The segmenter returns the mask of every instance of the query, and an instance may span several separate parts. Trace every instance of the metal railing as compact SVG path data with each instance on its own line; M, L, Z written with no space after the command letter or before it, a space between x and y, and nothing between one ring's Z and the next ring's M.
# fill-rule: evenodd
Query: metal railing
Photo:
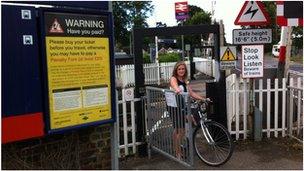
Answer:
M193 166L193 145L192 136L193 132L192 127L192 122L188 122L186 118L191 115L190 103L190 99L188 94L176 95L173 91L159 88L151 87L146 87L147 101L147 130L148 150L148 154L150 158L152 150L156 151L186 166Z

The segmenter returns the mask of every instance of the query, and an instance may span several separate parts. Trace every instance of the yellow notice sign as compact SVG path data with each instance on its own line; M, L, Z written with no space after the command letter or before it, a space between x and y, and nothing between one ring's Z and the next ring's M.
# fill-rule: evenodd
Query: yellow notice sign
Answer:
M111 101L110 70L109 39L100 37L58 37L46 36L46 46L48 81L49 98L50 124L50 129L55 129L78 125L112 118L111 117Z
M236 58L234 54L235 54L235 49L234 52L229 48L231 47L225 47L225 50L223 54L221 55L222 57L221 56L221 61L232 61L236 60ZM221 46L221 50L222 52L222 48Z

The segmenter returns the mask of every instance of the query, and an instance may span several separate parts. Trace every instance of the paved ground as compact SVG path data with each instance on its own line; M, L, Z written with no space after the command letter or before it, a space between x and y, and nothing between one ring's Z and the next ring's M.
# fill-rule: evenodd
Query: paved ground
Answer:
M303 170L303 148L301 143L292 140L288 138L282 138L276 139L265 139L260 142L255 142L247 140L245 141L238 141L235 146L235 150L230 160L225 164L221 166L217 167L212 167L208 166L201 161L196 157L195 158L194 168L189 168L182 165L155 152L152 155L151 159L148 159L148 157L129 157L121 160L119 164L120 169L128 169L144 170L148 169L165 170L187 170L191 169L202 170L270 170Z
M148 159L148 157L141 157L135 156L122 159L119 164L119 169L138 170L187 170L191 169L202 170L303 170L303 144L288 138L279 138L277 139L274 138L270 139L264 139L260 142L256 142L248 140L244 141L237 141L235 144L235 149L233 154L230 160L225 164L221 166L217 167L211 167L205 164L196 156L195 157L194 168L189 168L184 166L156 152L152 153L151 159ZM200 82L196 82L190 83L194 91L204 96L206 95L205 87L205 83Z

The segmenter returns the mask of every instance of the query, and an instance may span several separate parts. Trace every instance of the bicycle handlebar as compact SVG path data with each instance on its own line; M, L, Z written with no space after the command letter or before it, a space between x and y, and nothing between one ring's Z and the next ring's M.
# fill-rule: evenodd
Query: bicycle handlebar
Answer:
M196 103L200 103L198 104L203 103L212 103L213 101L209 98L205 98L207 99L199 100L192 99L192 102Z

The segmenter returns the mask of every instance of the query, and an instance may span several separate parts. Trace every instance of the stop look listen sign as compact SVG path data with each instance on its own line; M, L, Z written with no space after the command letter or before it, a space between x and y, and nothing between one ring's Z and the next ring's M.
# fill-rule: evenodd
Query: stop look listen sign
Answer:
M248 46L242 46L242 77L245 78L254 78L263 77L263 66L264 50L264 46L262 45L252 45Z

